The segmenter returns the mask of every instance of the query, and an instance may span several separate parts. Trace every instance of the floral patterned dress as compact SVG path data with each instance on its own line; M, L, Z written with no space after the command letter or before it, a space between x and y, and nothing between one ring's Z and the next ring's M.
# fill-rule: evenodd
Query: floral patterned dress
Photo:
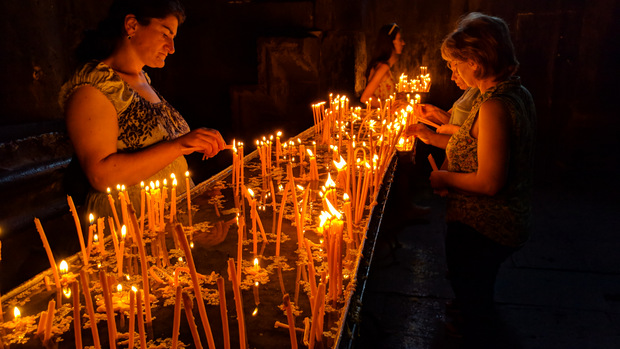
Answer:
M189 132L190 128L179 112L172 107L156 90L161 102L153 103L143 98L134 90L110 67L103 62L93 61L81 67L61 89L59 100L62 107L77 88L87 85L93 86L103 93L112 103L117 111L119 128L117 142L117 148L119 152L134 152L160 142L177 138ZM171 186L170 174L174 173L179 179L183 178L188 168L184 157L180 156L167 166L149 178L144 178L144 183L148 186L152 182L159 180L161 186L165 178ZM106 193L99 192L91 188L86 198L87 212L92 213L98 217L104 217L113 215ZM135 209L139 211L141 185L134 185L126 189ZM184 179L178 180L177 193L182 193L186 191ZM118 205L118 197L113 197ZM151 79L145 74L149 83Z
M396 95L396 84L393 77L391 70L388 69L387 74L384 75L378 86L374 92L372 97L374 101L379 99L383 102L392 96Z
M505 186L494 196L472 195L451 190L448 197L446 217L448 222L457 221L469 225L487 237L500 244L514 247L522 245L529 237L531 222L531 209L532 169L536 122L535 107L530 93L522 86L518 77L514 77L488 90L476 100L468 117L458 131L450 139L446 149L449 171L467 173L476 172L478 168L477 147L477 140L471 136L471 130L478 117L478 112L482 103L489 100L499 100L507 107L511 118L510 151L508 175Z

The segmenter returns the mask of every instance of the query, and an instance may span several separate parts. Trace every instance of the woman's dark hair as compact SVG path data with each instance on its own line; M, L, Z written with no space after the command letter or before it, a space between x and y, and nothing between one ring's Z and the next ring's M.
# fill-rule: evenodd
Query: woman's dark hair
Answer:
M382 26L376 39L375 46L372 54L370 63L368 64L366 73L366 77L369 77L371 70L379 63L387 63L391 56L395 48L393 42L400 31L400 27L395 23L391 23Z
M178 19L179 25L185 21L185 14L184 9L179 0L115 0L111 6L105 19L101 21L96 29L86 32L84 38L76 50L76 58L79 63L84 63L94 59L101 60L111 55L114 50L121 39L127 35L124 26L125 17L130 14L133 14L141 25L148 25L153 18L162 19L170 15L174 15Z
M489 16L481 13L473 12L463 17L460 21L457 28L444 39L441 48L442 57L447 61L454 60L464 61L472 60L481 68L476 71L474 76L479 79L494 77L499 80L503 80L515 73L518 68L519 63L515 55L514 48L507 25L501 18Z

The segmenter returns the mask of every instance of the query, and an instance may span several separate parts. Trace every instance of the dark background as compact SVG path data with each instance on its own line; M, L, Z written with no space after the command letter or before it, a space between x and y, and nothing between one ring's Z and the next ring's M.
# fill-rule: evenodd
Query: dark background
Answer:
M566 1L363 0L268 1L186 0L187 21L179 28L175 54L168 57L165 69L147 69L156 89L182 113L192 127L204 126L218 129L229 142L234 138L251 145L257 138L283 130L285 137L293 136L312 125L310 103L327 99L329 93L346 94L355 104L365 84L364 74L369 50L380 25L396 21L400 25L406 45L393 74L417 75L419 65L428 65L432 80L430 102L447 109L460 94L439 52L440 42L452 29L460 16L470 11L479 11L501 17L509 24L521 66L518 74L535 99L539 118L537 172L538 186L562 186L566 191L587 189L597 198L618 205L618 114L615 107L618 73L618 6L615 0L586 1L582 0ZM74 70L72 54L85 29L93 28L105 14L111 1L73 0L5 0L0 3L0 158L0 241L18 234L29 234L34 245L39 243L31 218L51 219L68 211L61 181L72 150L64 131L63 117L57 102L58 89ZM201 181L231 164L230 155L222 154L206 162L190 157L190 166L196 181ZM1 287L5 291L8 287L6 280ZM74 239L72 229L66 236Z

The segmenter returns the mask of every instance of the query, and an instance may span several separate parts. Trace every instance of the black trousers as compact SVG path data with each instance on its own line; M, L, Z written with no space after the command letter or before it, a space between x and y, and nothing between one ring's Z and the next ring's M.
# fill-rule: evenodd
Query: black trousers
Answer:
M501 245L483 235L473 228L460 222L448 222L445 246L449 277L455 296L455 303L461 309L464 337L478 341L488 339L498 333L498 327L499 323L494 308L494 298L495 282L500 265L513 253L519 248Z

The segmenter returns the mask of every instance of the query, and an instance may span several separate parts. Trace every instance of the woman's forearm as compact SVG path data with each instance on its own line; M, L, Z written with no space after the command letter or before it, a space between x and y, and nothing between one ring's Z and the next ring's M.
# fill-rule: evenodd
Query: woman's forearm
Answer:
M130 153L124 153L118 152L110 154L96 163L90 164L86 169L86 173L93 188L100 191L104 191L109 187L114 187L118 184L129 186L137 184L161 170L171 163L177 158L182 155L180 147L174 141L164 141L136 152Z

